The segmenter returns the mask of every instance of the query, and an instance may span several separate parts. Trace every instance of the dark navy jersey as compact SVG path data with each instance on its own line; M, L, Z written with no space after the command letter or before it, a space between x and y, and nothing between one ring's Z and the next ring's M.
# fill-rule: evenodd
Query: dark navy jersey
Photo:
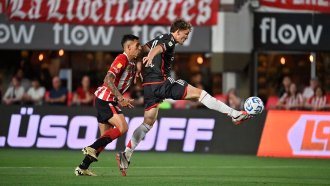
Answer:
M175 40L171 34L165 34L158 36L145 44L151 49L159 45L163 48L163 52L162 53L155 56L152 62L153 64L150 66L145 68L143 76L144 76L144 83L152 83L161 82L165 80L166 80L166 78L170 76L171 67L174 59Z

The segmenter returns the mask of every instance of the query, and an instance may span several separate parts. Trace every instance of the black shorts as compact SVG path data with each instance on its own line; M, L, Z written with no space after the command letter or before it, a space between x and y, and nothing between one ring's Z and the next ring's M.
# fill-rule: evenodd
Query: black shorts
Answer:
M144 104L145 110L148 110L155 107L164 100L164 99L169 98L176 100L183 100L187 94L187 90L188 84L187 82L183 80L179 80L175 81L174 79L169 77L168 79L163 82L158 84L148 84L148 83L144 85Z
M122 114L122 110L118 107L118 103L116 102L110 101L112 102L105 101L98 98L95 98L95 106L97 110L97 119L99 123L108 124L109 124L108 120L113 117L114 114Z

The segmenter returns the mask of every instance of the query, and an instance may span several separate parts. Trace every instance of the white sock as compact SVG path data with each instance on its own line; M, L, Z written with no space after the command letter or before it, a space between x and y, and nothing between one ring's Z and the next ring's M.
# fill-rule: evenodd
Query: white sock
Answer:
M205 91L203 90L200 96L199 101L200 102L204 104L204 105L210 109L226 114L231 117L236 117L241 114L240 113L240 112L230 107L224 103L216 99L210 95Z
M135 130L131 138L131 139L126 147L125 151L125 155L128 161L130 161L131 156L133 152L137 146L149 131L149 130L153 127L147 124L144 123L135 129Z

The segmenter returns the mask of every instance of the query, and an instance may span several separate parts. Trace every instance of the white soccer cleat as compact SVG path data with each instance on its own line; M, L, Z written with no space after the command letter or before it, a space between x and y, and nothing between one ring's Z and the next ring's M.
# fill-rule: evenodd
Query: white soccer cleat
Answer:
M125 155L125 152L120 152L116 154L116 160L118 164L118 167L122 175L122 176L126 176L127 174L127 170L129 166L130 162L127 159Z
M96 156L97 151L96 150L92 148L87 146L88 147L83 148L82 150L84 155L87 155L93 158L94 158L95 161L98 161L97 154Z
M232 117L232 121L235 125L239 125L240 124L244 121L249 119L253 117L254 116L250 115L245 111L240 111L240 114L238 116L234 117Z
M97 175L88 169L81 169L80 167L76 167L75 171L74 172L76 176L97 176Z

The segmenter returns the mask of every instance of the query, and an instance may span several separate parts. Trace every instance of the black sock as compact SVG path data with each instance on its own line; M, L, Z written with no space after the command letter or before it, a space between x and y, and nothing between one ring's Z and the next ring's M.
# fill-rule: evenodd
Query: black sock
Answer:
M79 168L84 169L88 169L90 165L93 161L93 159L87 155L86 155L83 161L80 163Z
M98 149L101 147L105 147L107 145L112 142L112 139L108 137L103 137L98 139L91 145L89 146L92 147L92 148L97 150Z

